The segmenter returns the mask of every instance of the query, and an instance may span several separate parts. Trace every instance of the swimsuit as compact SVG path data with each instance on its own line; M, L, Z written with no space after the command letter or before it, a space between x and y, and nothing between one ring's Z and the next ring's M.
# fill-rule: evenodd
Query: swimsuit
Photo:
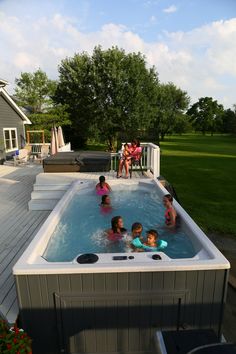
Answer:
M142 147L136 147L132 152L131 150L131 155L135 161L139 161L141 156L142 151Z
M106 194L110 194L108 193L110 192L107 186L105 184L102 188L99 184L97 188L96 186L96 194L101 196Z
M170 225L171 224L171 220L169 212L172 210L172 206L170 209L169 207L166 211L164 217L165 215L165 223L166 225Z
M113 232L109 232L108 235L108 240L113 241L118 241L122 239L123 238L123 234L121 233L115 233L112 231Z
M103 213L110 213L112 210L112 206L108 205L110 206L105 206L101 204L100 206L102 214Z

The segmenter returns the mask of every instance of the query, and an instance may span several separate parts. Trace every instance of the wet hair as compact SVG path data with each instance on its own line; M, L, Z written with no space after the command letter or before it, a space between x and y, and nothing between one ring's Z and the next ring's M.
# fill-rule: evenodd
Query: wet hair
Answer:
M173 200L173 197L169 194L168 194L164 195L163 199L164 198L168 199L172 204Z
M129 148L129 145L130 144L126 143L124 145L124 149L127 145Z
M111 220L111 227L114 233L117 232L118 224L119 220L123 218L120 216L114 216Z
M136 222L132 224L131 231L133 231L141 228L142 230L143 228L143 227L141 223L137 222Z
M147 231L147 236L149 234L155 237L155 240L157 240L158 236L158 232L156 230L152 229L151 229Z
M99 179L100 187L103 188L103 187L102 183L105 182L105 177L103 175L99 177Z
M105 204L106 198L109 196L107 195L103 195L101 200L101 204Z

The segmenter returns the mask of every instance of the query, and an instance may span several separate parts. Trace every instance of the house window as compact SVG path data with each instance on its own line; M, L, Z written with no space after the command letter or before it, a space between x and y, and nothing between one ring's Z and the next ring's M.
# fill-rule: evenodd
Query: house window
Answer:
M6 151L9 151L18 149L17 133L17 129L15 128L5 128L3 129L4 135L4 139Z

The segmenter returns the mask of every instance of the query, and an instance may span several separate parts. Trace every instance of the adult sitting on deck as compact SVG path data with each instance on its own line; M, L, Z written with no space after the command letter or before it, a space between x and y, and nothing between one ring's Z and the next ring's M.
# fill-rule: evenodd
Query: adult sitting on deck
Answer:
M130 146L129 144L129 150L131 159L120 159L119 164L117 175L117 178L121 178L122 176L122 170L124 166L125 168L125 173L126 173L125 177L127 180L129 173L129 167L131 163L131 160L135 160L139 161L142 151L142 146L141 148L140 143L138 140L134 139L134 141L133 139Z

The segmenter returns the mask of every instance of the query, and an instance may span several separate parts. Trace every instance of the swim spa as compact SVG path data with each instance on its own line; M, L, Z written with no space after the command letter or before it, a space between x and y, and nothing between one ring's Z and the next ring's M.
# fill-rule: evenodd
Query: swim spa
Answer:
M138 221L142 223L143 227L143 236L145 241L145 231L157 228L159 233L159 238L168 242L168 247L163 251L169 258L190 258L196 255L197 251L194 247L188 235L180 228L176 230L168 230L164 225L164 208L162 204L162 199L158 194L152 183L142 183L122 184L122 181L113 185L113 190L110 196L112 203L112 208L106 209L100 207L101 197L94 192L94 185L93 183L87 187L78 189L62 214L60 220L51 236L43 256L48 261L73 261L78 254L89 253L118 253L131 252L129 244L131 225ZM111 227L111 218L117 215L121 215L124 221L124 226L128 229L123 238L116 242L108 240L106 233L104 231Z
M77 251L75 244L72 256L65 261L54 259L50 262L46 259L53 233L63 218L64 213L73 203L73 196L83 199L90 194L95 184L85 180L74 182L50 215L14 268L22 325L33 337L35 345L34 352L55 353L61 352L72 353L151 353L153 336L156 329L201 328L213 328L220 335L229 263L176 201L174 205L181 220L181 231L183 237L187 237L192 247L190 254L179 258L165 252L126 253L121 250L109 253L98 252L96 263L77 263L77 257L86 250ZM135 180L119 181L109 181L114 192L122 186L122 191L141 189L151 198L157 195L160 200L167 191L157 180ZM125 221L125 225L129 230L133 221L144 222L144 230L151 227L153 223L142 209L143 219L138 221L135 215L133 220ZM109 228L111 215L106 215L102 225ZM169 234L168 247L171 246L171 238ZM47 322L47 328L41 325ZM62 248L59 242L58 249ZM87 250L94 253L92 249Z

